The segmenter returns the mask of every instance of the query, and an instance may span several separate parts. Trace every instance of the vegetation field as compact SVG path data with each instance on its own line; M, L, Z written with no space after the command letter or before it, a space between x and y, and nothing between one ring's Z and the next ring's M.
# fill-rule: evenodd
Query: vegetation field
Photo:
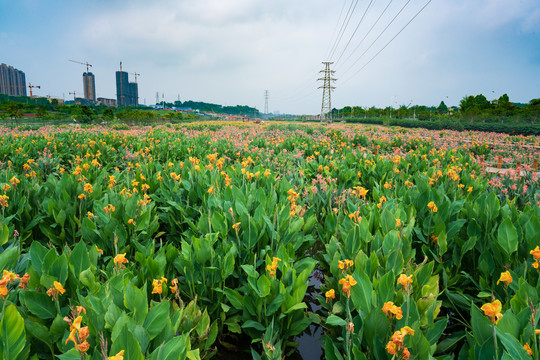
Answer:
M58 126L32 130L0 128L0 359L151 359L155 360L219 358L225 350L236 352L237 358L280 359L290 357L296 350L298 336L313 326L323 329L320 343L326 359L539 359L540 187L536 168L540 138L486 133L418 130L349 124L320 125L207 122L147 127ZM308 281L319 273L320 287L308 289ZM485 169L498 166L509 171L497 175Z

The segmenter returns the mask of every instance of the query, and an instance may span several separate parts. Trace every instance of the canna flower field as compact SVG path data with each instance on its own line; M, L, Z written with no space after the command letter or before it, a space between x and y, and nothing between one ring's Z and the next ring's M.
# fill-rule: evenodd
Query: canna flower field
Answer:
M317 327L322 335L317 340L326 359L539 359L540 235L539 138L485 133L418 130L337 124L325 127L314 124L204 122L141 127L63 126L28 130L0 127L0 359L220 359L226 353L240 359L281 359L299 356L298 339Z

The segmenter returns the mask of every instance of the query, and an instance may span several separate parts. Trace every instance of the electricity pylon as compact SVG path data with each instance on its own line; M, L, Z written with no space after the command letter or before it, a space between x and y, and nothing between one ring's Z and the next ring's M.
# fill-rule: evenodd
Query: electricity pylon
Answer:
M264 93L265 100L264 113L267 117L268 114L268 104L269 94L268 90L265 90Z
M329 123L332 123L332 116L331 95L331 91L336 88L332 85L332 81L338 80L332 76L336 72L330 69L330 65L334 62L321 62L325 65L325 69L319 72L324 73L324 78L320 78L317 80L323 80L323 86L318 87L323 89L322 103L321 112L321 123L323 119L328 120Z

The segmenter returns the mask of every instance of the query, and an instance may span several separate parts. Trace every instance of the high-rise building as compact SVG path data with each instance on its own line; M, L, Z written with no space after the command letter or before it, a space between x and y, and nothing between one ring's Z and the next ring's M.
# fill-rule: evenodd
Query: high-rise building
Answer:
M2 63L0 66L0 94L5 94L11 96L27 96L26 89L26 81L24 72Z
M116 71L116 81L117 99L117 103L119 107L126 106L131 106L129 102L129 96L130 88L128 78L128 73L123 71Z
M93 73L91 72L84 72L83 75L83 80L84 98L88 100L92 103L96 103L95 81L95 77Z
M127 72L122 71L122 62L120 62L120 71L116 72L117 107L128 106L138 106L138 86L136 81L136 77L138 74L134 73L135 77L135 82L130 84Z
M129 100L130 106L138 106L138 87L137 83L131 82L129 84Z

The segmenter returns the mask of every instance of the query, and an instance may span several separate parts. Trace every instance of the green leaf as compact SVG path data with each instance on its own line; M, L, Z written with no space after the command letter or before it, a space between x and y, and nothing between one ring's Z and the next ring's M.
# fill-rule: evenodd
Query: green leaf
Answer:
M487 340L492 339L493 335L491 322L481 311L477 306L473 305L471 307L471 323L473 331L474 336L477 341L480 345L484 344Z
M169 315L169 301L164 301L154 306L147 315L145 320L143 326L147 331L149 335L150 341L154 338L162 331L166 324L166 320Z
M284 294L279 293L276 297L275 297L267 308L266 312L266 316L271 316L280 308L282 303L284 299Z
M509 218L505 218L499 226L498 230L497 243L507 256L508 257L513 254L517 250L518 244L518 235L516 229Z
M333 326L346 326L347 324L345 320L333 314L332 314L327 318L326 323L327 324Z
M87 248L84 242L80 241L74 248L69 257L69 262L73 269L75 275L78 279L82 271L87 270L90 266L90 259Z
M263 298L270 294L271 286L271 282L266 275L262 275L258 280L257 282L257 286L261 297Z
M51 335L48 328L44 325L35 321L27 320L25 323L25 329L28 334L36 339L41 341L48 345L50 349L52 345Z
M136 222L137 224L136 231L140 231L148 228L150 220L150 216L151 208L150 208L143 213L141 215L137 220Z
M42 319L51 319L56 317L57 313L53 300L49 296L44 293L32 291L29 290L24 293L24 303L30 312Z
M497 328L496 333L498 338L508 352L512 359L530 360L531 358L527 352L516 338L498 329Z
M6 250L0 254L0 271L7 269L5 270L13 269L19 258L18 253L18 248L14 247L7 250Z
M61 360L80 360L81 358L81 356L79 352L74 348L71 349L65 353L60 355L57 355L55 356Z
M260 331L264 331L265 329L265 327L260 323L253 320L247 320L242 326L242 328L253 328Z
M187 334L175 337L170 340L166 343L159 346L151 355L150 360L177 360L184 359L188 350L190 348L188 336Z
M84 239L90 243L95 243L98 238L97 230L96 226L93 221L92 221L86 217L84 217L81 226L82 235L83 239Z
M46 248L37 241L33 241L30 247L30 251L29 251L32 264L32 266L39 274L40 276L42 273L42 266L44 259L48 252L47 248Z
M373 288L371 282L367 276L364 272L357 271L355 274L355 278L357 282L357 284L351 287L351 298L356 309L360 310L366 316L371 310L371 296Z
M296 310L306 309L307 307L306 303L302 302L300 303L298 303L287 309L287 310L283 313L288 314Z
M26 342L26 337L24 325L24 320L17 310L16 305L11 304L5 308L0 324L0 359L14 360L17 359L24 349Z
M148 305L146 291L146 286L144 286L143 290L139 289L132 284L128 283L125 290L124 301L125 307L133 312L135 320L137 324L143 324L144 320L146 317L148 310Z
M129 330L127 324L124 324L117 337L115 338L110 351L110 355L115 355L122 350L125 350L124 356L124 360L144 360L144 357L142 353L139 345L136 339Z
M242 310L243 308L243 298L238 291L229 288L225 288L224 292L227 298L231 304L235 309Z
M52 264L48 270L49 275L56 277L61 284L66 284L66 282L68 274L68 261L66 256L64 252L63 254L56 259Z
M228 231L226 218L219 212L218 211L214 211L212 215L211 220L213 230L218 232L225 236L227 235Z
M4 225L4 226L0 228L0 245L2 245L2 246L8 242L9 238L9 229L7 225Z

